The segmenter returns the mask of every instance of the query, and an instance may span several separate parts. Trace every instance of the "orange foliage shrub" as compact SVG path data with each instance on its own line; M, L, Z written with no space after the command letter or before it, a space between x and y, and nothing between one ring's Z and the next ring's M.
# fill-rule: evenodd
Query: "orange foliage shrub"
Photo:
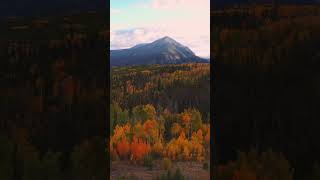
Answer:
M203 161L210 152L210 129L209 125L204 124L196 132L187 131L189 137L186 137L186 133L179 123L174 123L171 129L171 134L179 134L178 138L173 138L167 143L163 141L163 135L160 130L161 127L157 120L153 119L148 119L142 124L140 120L132 126L128 123L125 125L116 125L113 135L110 138L110 155L114 160L118 156L121 158L126 158L130 156L130 160L136 161L140 161L151 152L153 156L161 157L162 156L175 160L192 160ZM185 128L190 125L191 119L191 115L185 111L180 118L185 125Z
M119 156L124 158L127 157L130 151L130 146L126 139L127 138L122 138L122 139L117 145L117 151L119 155Z
M131 159L137 161L138 161L142 160L144 156L148 154L151 150L151 149L150 145L144 142L140 139L134 138L132 143L131 144L131 157L132 155Z

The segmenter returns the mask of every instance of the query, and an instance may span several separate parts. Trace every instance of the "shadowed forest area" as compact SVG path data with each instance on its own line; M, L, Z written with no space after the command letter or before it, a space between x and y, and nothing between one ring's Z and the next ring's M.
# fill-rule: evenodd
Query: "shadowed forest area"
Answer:
M214 120L214 137L217 152L215 156L219 164L214 173L217 179L263 179L278 180L293 179L319 179L319 155L320 145L318 141L320 124L319 102L319 81L320 75L319 71L320 49L319 45L320 35L320 7L316 5L261 5L247 5L213 10L211 16L212 26L214 67L214 109L215 113Z
M106 120L107 108L106 94L107 84L107 64L105 51L109 34L104 12L92 11L61 16L35 17L9 17L1 19L0 62L0 117L0 179L6 180L67 179L107 179L106 137L106 130L107 124Z

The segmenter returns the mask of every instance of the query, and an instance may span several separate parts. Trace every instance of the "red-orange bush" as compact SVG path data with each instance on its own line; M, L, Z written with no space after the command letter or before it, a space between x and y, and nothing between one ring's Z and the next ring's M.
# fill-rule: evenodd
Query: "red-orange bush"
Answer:
M126 139L127 138L123 138L119 141L121 142L118 142L117 147L117 151L120 157L124 158L128 156L130 151L130 146Z
M131 144L131 150L132 160L134 160L138 161L142 160L144 156L148 154L151 150L150 145L145 142L144 142L140 139L134 138L132 143Z

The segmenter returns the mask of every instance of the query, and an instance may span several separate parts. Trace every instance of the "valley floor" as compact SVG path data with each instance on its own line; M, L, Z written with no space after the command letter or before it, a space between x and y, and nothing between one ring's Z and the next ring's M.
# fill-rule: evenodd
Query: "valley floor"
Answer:
M138 177L140 179L146 180L150 180L154 179L158 176L160 176L165 173L167 173L167 171L160 167L161 163L156 161L154 164L155 164L154 168L150 171L148 168L141 165L137 165L133 164L129 161L112 161L111 164L111 168L110 179L112 180L116 180L117 178L125 176L125 177L132 176ZM177 167L179 167L186 178L186 179L195 180L209 180L210 178L210 172L207 170L205 170L201 167L203 167L203 163L199 162L176 162L171 169L173 173L174 173Z

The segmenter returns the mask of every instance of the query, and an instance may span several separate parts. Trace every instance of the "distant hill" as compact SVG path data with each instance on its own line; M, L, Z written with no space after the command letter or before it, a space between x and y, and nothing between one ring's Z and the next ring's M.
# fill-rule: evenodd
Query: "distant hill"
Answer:
M156 64L174 64L193 63L191 62L198 63L206 63L210 62L206 59L201 58L197 56L187 47L182 45L176 41L169 37L165 37L155 41L151 43L145 44L139 44L131 48L127 49L115 50L111 50L110 53L111 66L141 65Z

